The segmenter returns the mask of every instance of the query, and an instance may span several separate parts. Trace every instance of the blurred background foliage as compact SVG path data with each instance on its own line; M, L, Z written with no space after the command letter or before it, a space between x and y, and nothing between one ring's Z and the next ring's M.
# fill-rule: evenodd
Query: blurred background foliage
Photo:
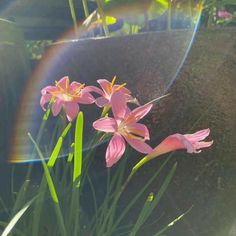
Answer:
M164 30L168 28L168 20L166 21L170 5L176 9L180 8L184 5L192 4L195 7L191 8L197 11L198 6L200 8L199 1L191 0L147 0L125 0L81 0L80 3L81 7L78 13L78 8L74 7L75 13L77 16L82 14L83 16L82 22L87 22L89 20L88 24L90 28L87 32L92 28L93 33L82 35L82 37L94 37L104 35L105 29L102 29L102 22L104 22L108 28L110 37L116 35L116 36L143 32ZM236 26L236 0L204 0L202 15L200 22L200 27L205 27L209 28L213 27ZM30 57L33 60L40 60L46 47L50 45L54 40L35 40L26 40L26 47ZM125 12L124 9L130 9L133 5L136 11L140 11L135 20L127 17L123 15L123 19L119 19L117 12L120 11L116 9L122 8L122 12ZM186 15L184 18L182 15L182 22L172 24L172 28L177 29L190 27L191 21L197 20L192 16ZM172 9L172 17L178 17ZM146 14L148 14L148 25L145 21ZM76 1L68 1L71 2L76 5ZM98 15L94 15L95 11L97 11ZM93 20L95 16L97 20ZM158 16L158 21L156 20Z

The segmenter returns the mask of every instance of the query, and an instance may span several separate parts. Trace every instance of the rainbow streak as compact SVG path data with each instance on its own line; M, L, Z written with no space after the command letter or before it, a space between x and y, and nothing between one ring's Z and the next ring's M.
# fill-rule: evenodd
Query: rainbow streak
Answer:
M32 132L33 137L36 137L39 124L43 114L41 108L39 104L40 94L40 90L47 85L53 84L53 81L58 80L58 78L51 78L52 73L60 64L60 59L66 55L69 50L70 45L66 44L58 43L73 38L74 33L72 28L71 28L61 36L61 38L56 42L52 48L48 49L42 58L39 64L28 80L28 82L25 87L24 92L19 102L19 106L16 115L17 119L14 125L14 129L12 137L11 142L10 162L15 163L31 162L38 161L37 157L31 155L32 149L32 145L28 139L27 132ZM192 45L193 40L197 30L201 14L202 8L202 2L200 2L199 8L194 15L196 22L192 30L192 34L186 50L186 52L170 82L166 89L167 91L175 79L187 56ZM80 35L84 34L84 29L80 28ZM122 12L119 14L122 15Z

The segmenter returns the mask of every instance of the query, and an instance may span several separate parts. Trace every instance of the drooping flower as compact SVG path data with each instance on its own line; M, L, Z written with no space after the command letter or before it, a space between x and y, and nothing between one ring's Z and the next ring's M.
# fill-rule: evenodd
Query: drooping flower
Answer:
M71 121L75 119L79 111L79 103L82 104L90 104L94 103L95 100L93 96L87 91L87 86L86 88L84 84L81 84L77 82L72 82L70 85L70 81L68 76L65 76L57 82L56 80L55 85L56 86L48 86L42 89L41 91L41 95L40 104L43 110L46 110L45 105L47 103L51 101L52 101L51 111L54 116L57 116L61 110L63 108L66 114L68 120Z
M166 138L155 148L146 156L147 159L151 159L166 153L181 149L187 149L188 154L189 153L200 153L202 148L206 148L211 146L213 143L213 141L202 141L210 134L210 130L209 128L207 129L201 130L192 134L184 134L186 135L179 134L175 134L171 135Z
M149 134L147 127L144 124L136 123L141 119L149 112L152 107L151 104L138 107L134 110L130 111L126 104L126 98L124 94L120 91L115 92L111 98L112 110L114 118L109 117L105 117L98 120L93 123L93 127L97 130L105 132L114 134L109 143L106 152L106 163L107 167L113 166L121 157L124 154L126 145L125 141L136 150L142 153L151 153L152 149L145 141L150 139Z
M229 12L225 10L219 10L217 14L218 16L218 17L226 19L228 19L232 18L232 14Z
M115 84L116 80L116 77L114 77L112 81L113 82L110 82L105 79L103 79L97 80L102 89L100 89L94 86L90 86L91 90L97 93L101 96L96 99L95 102L97 106L102 107L111 107L111 99L114 93L119 91L120 92L125 96L126 102L132 102L137 104L138 103L136 99L134 99L131 95L131 91L125 87L126 85L126 83L120 84L122 85Z

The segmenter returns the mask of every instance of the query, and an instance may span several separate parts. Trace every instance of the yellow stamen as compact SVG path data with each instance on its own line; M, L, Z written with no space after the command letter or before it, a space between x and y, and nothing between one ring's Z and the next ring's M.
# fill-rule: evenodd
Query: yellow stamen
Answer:
M138 140L143 141L143 138L142 137L136 136L131 133L125 132L125 136L129 138Z
M69 78L67 78L66 81L66 90L68 90L69 86Z
M126 83L122 83L124 84L118 85L120 86L116 88L117 91L126 86Z
M111 90L114 85L116 81L117 77L115 76L114 76L110 85Z
M56 80L55 83L55 84L57 88L60 88L58 89L62 92L64 92L64 90L59 84Z
M77 93L78 93L82 90L81 89L85 87L85 84L81 84L75 91Z

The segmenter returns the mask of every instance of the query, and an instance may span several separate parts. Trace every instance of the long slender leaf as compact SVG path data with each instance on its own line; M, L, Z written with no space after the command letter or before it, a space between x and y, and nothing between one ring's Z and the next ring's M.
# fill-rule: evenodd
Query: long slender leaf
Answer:
M47 166L51 168L52 167L54 166L60 152L63 142L63 138L61 137L60 136L55 146L51 155L47 164Z
M29 180L25 180L21 188L20 187L20 191L17 193L17 197L15 203L13 207L13 210L12 211L14 215L18 210L22 204L25 200L26 191L28 188L30 182Z
M165 179L156 197L151 201L147 200L142 211L141 212L137 221L132 230L130 234L130 236L135 236L142 226L146 221L151 214L152 212L157 206L166 190L172 179L176 169L177 165L177 163L175 163L171 170Z
M124 217L129 211L135 203L142 195L148 187L156 178L160 173L161 171L167 163L171 157L173 155L169 155L167 159L165 161L160 167L157 171L149 180L143 187L135 196L132 200L125 208L122 212L119 217L113 225L113 226L110 232L112 232L108 235L112 235L112 233L120 223L121 221Z
M61 233L62 236L66 236L67 234L67 232L65 226L64 221L60 207L59 202L59 201L54 185L50 172L49 168L48 168L42 153L37 144L29 132L28 135L34 146L42 162L43 167L45 175L45 177L47 181L49 189L52 199L55 204L54 205L56 214L58 221L58 223Z
M183 218L183 217L191 211L192 207L184 213L179 216L176 218L174 220L164 227L164 228L154 235L152 236L164 236L163 233L164 233L172 227L173 227L173 225Z
M72 125L73 124L69 123L68 124L65 129L64 129L55 146L51 155L47 164L50 168L54 166L57 159L61 150L61 149L63 142L65 136L66 136L70 129Z
M80 185L80 183L78 180L80 177L82 169L82 156L83 132L83 122L84 124L83 114L81 111L77 117L75 131L75 136L74 155L74 164L73 181L74 183L77 182L77 187L81 186Z
M15 227L11 230L14 232L14 236L25 236L25 234ZM4 227L5 229L9 223L7 222L0 221L0 226Z
M72 19L73 21L75 33L75 35L77 38L79 34L77 24L77 19L74 5L74 1L72 0L67 0L69 1L69 5Z
M49 190L51 194L51 196L54 202L57 203L59 202L56 191L54 186L53 181L51 177L50 172L48 168L42 153L37 144L34 140L30 133L28 133L28 135L30 139L33 143L42 163L45 174L46 179L49 187Z
M27 203L25 205L20 211L15 214L15 215L11 220L1 235L1 236L5 236L9 235L9 234L12 230L16 224L20 219L23 215L33 202L36 198L38 196L36 196Z

